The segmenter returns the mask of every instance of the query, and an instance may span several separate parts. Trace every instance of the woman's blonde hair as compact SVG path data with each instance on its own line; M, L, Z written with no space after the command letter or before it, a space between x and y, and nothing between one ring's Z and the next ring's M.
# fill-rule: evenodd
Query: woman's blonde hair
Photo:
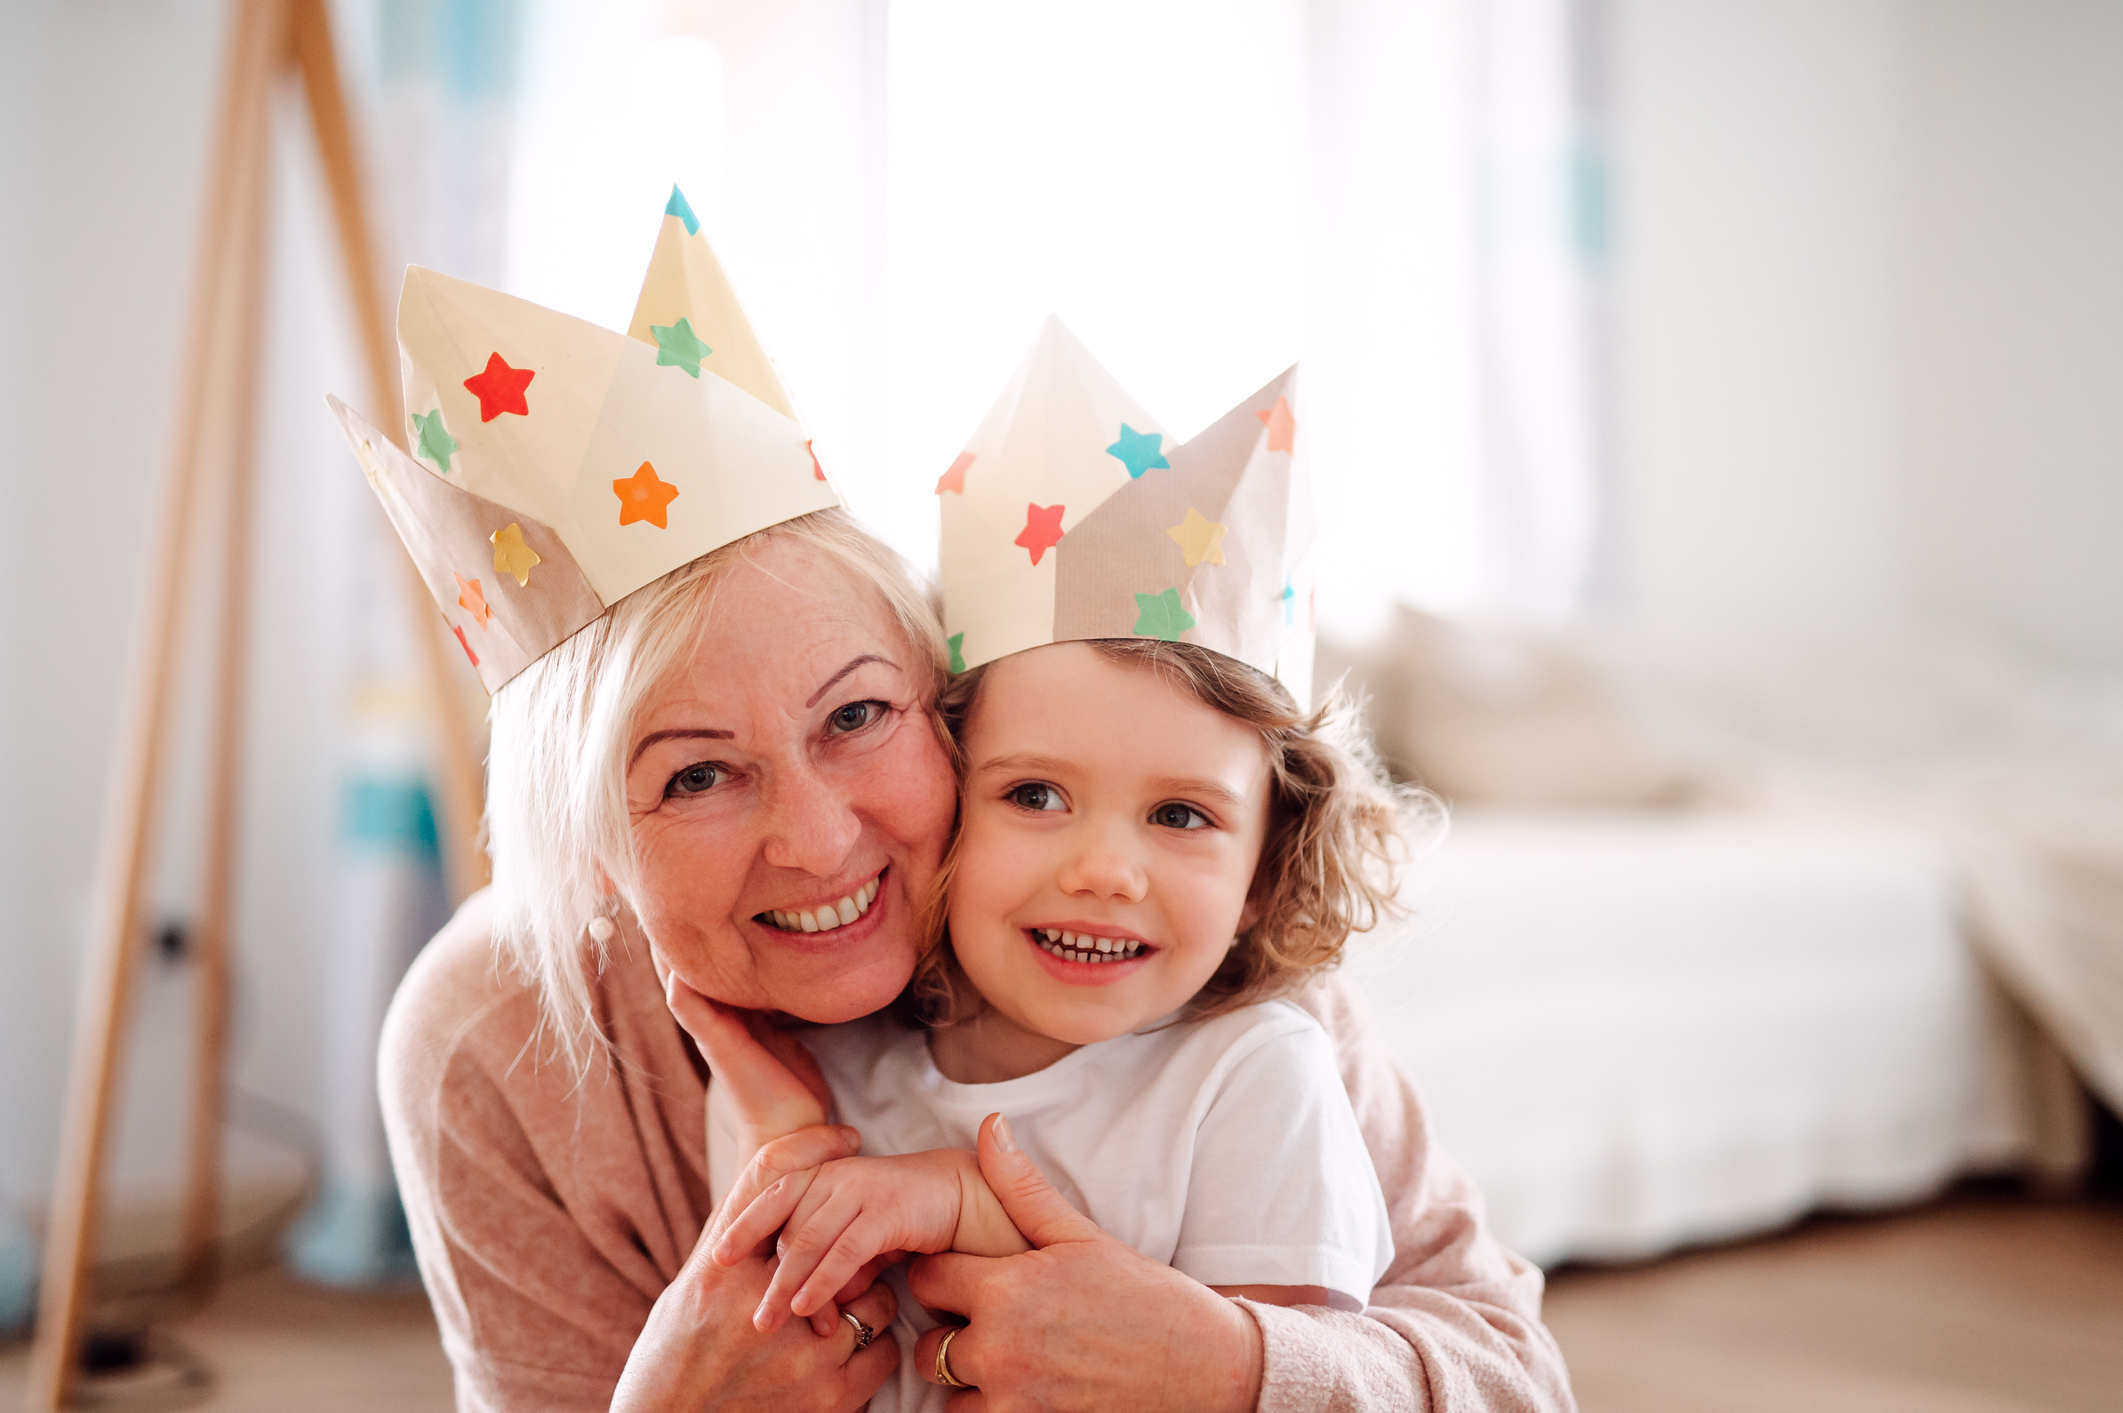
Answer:
M1282 683L1246 665L1197 645L1153 640L1101 639L1085 644L1110 662L1154 673L1194 699L1259 731L1270 765L1269 823L1249 895L1253 919L1186 1011L1189 1019L1206 1018L1290 992L1339 961L1349 936L1400 915L1399 884L1415 825L1441 821L1443 805L1428 793L1392 784L1379 764L1362 729L1357 703L1337 684L1317 710L1303 713ZM955 837L925 908L927 946L900 1004L901 1018L925 1025L947 1025L968 1016L971 991L950 950L946 895L960 853ZM962 774L967 762L956 745L980 702L986 665L954 677L937 703Z
M922 705L929 710L947 675L948 654L934 613L911 566L842 510L832 509L800 516L721 547L637 590L502 687L492 698L485 829L492 864L496 941L539 989L545 1022L561 1053L579 1074L602 1043L594 1014L593 979L605 962L604 947L585 932L593 918L614 912L613 882L603 864L625 870L633 857L625 794L626 759L642 705L670 675L699 651L719 587L730 571L775 542L805 545L875 593L918 659L911 672L922 684Z

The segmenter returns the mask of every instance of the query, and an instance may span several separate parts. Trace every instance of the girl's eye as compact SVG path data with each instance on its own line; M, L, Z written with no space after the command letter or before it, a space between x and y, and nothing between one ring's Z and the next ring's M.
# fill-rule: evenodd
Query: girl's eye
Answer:
M1150 821L1155 824L1177 830L1191 830L1209 827L1210 821L1197 810L1184 804L1168 803L1157 807L1151 812Z
M666 796L680 796L697 795L707 792L725 776L723 768L712 763L698 763L682 770L673 777L666 791Z
M835 733L850 734L872 724L882 716L887 705L880 701L871 700L848 703L836 709L829 718L829 726Z
M1047 783L1033 782L1013 787L1008 798L1021 808L1034 811L1059 811L1067 808L1059 790Z

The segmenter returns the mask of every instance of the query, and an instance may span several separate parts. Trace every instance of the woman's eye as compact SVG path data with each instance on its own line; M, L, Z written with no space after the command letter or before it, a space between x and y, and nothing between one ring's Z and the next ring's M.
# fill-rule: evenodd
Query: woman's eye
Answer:
M688 767L674 775L665 794L674 796L702 794L709 790L723 778L724 772L721 767L710 763L700 763Z
M1174 803L1167 803L1154 808L1150 818L1152 823L1174 829L1189 830L1209 827L1210 821L1202 814L1190 806Z
M829 727L838 734L850 734L873 723L882 716L886 708L885 702L871 700L851 702L836 709L829 718Z
M1044 783L1035 782L1014 786L1009 795L1010 801L1022 808L1034 811L1058 811L1066 808L1060 792L1054 787Z

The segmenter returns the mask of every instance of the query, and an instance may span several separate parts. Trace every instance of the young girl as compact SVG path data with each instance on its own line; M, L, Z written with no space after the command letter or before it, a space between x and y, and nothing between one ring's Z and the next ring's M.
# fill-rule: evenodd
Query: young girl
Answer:
M902 1013L804 1033L844 1121L861 1131L867 1154L789 1177L758 1196L725 1228L713 1255L731 1264L780 1231L780 1265L755 1319L765 1329L793 1314L817 1318L864 1265L885 1253L953 1250L999 1256L1028 1249L983 1181L971 1149L986 1115L1034 1161L1064 1195L1109 1233L1229 1296L1358 1310L1393 1256L1385 1207L1325 1035L1301 1009L1277 998L1336 961L1347 938L1390 905L1400 806L1355 745L1345 703L1305 716L1273 678L1204 647L1141 639L1060 642L1003 657L955 677L940 706L961 755L961 825L944 873L944 926L901 1003ZM737 1101L744 1163L757 1146L825 1115L740 1021L673 980L671 1003ZM899 1284L902 1365L873 1408L942 1407L949 1344L933 1370L914 1368L912 1343L932 1322Z

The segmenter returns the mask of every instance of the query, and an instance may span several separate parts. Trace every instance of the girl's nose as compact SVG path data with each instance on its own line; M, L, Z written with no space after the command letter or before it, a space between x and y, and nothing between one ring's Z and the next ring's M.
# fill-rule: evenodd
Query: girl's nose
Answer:
M767 830L763 847L764 858L771 866L802 871L822 878L840 873L861 833L861 823L845 796L807 764L776 771L766 786Z
M1140 901L1147 891L1147 875L1130 831L1111 828L1092 831L1080 847L1067 858L1057 881L1063 892L1124 901Z

